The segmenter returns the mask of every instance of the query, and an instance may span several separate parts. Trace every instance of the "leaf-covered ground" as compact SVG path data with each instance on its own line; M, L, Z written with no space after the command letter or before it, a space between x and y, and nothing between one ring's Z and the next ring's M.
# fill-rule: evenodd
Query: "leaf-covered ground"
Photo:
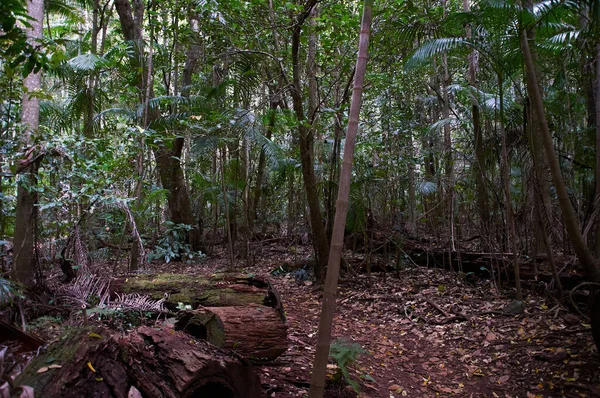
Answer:
M415 266L389 273L374 273L369 281L366 275L350 276L345 274L340 282L333 335L333 339L360 345L365 351L350 369L351 379L360 384L360 397L600 397L600 357L592 341L590 328L585 319L569 310L567 304L526 291L525 312L519 315L506 315L501 311L512 299L511 290L505 287L498 292L491 280L467 280L454 272ZM269 278L280 294L287 319L290 348L282 357L257 368L269 397L302 397L307 395L317 335L317 328L321 307L321 290L307 278L310 270L299 268L283 271L280 267L285 264L301 264L308 258L309 248L283 246L277 243L263 243L249 266L238 260L237 270L247 274ZM227 255L214 253L209 259L201 264L172 263L153 266L153 272L178 272L199 275L208 275L227 268ZM326 395L330 397L352 397L358 394L345 383L333 383L334 375L340 370L333 361L329 366L329 383ZM65 325L52 321L32 330L48 341L59 336Z
M432 397L436 396L493 397L600 397L600 357L592 341L590 329L585 320L569 311L556 301L526 292L525 313L520 315L504 315L500 312L513 298L499 293L490 281L480 280L469 283L454 272L419 267L405 269L397 273L373 274L370 285L366 276L350 277L340 282L333 338L358 343L369 353L360 356L351 374L360 384L362 397ZM304 396L308 389L321 303L319 290L310 282L297 280L294 273L269 276L281 294L289 326L290 350L275 363L261 368L262 377L271 397ZM263 248L263 256L247 272L265 275L285 262L292 262L294 258L273 246ZM329 396L354 396L349 387L329 387ZM335 372L335 365L331 364L330 374Z

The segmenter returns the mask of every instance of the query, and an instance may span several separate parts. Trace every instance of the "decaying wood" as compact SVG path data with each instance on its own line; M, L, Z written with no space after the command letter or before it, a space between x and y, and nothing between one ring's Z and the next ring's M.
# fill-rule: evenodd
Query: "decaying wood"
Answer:
M15 383L33 387L37 396L70 398L91 397L124 398L133 392L145 398L206 397L264 397L259 378L250 364L204 341L200 341L173 330L143 327L124 335L102 328L86 328L73 331L61 340L49 347L46 353L34 359Z
M256 304L250 304L246 306L214 307L207 307L182 313L175 327L197 337L205 339L216 346L228 349L253 361L260 362L273 360L285 352L288 348L287 331L285 323L276 309Z
M18 328L14 327L14 326L0 320L0 344L3 344L9 341L18 341L20 345L19 346L19 350L16 352L25 352L37 350L37 349L45 344L45 342L37 337L25 332Z
M165 307L172 310L180 304L191 305L194 310L200 306L212 307L231 306L244 306L250 304L257 304L277 309L283 315L282 307L279 296L273 287L268 282L261 279L236 274L224 273L210 276L198 276L183 274L142 274L113 280L112 287L113 293L137 293L147 295L156 300L166 298Z

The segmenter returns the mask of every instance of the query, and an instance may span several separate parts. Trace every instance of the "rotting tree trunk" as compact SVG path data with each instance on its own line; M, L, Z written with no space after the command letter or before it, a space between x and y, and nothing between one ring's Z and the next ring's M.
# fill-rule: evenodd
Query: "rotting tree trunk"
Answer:
M546 118L543 100L530 49L527 34L525 29L521 26L520 39L520 43L524 58L527 83L527 89L531 99L533 109L539 122L540 130L539 130L545 151L549 164L564 222L567 231L572 245L579 261L582 265L586 272L588 280L594 282L600 282L600 269L594 258L583 237L575 211L569 197L560 167L559 161L554 149L553 141Z
M302 90L300 74L300 47L302 27L318 0L310 0L306 5L300 17L293 28L292 39L292 48L293 80L290 92L292 97L293 107L298 123L299 143L301 166L309 212L309 217L314 239L313 243L315 250L316 264L315 275L318 281L323 281L328 260L329 252L329 244L322 218L315 172L314 167L314 133L312 127L312 114L305 115L302 94Z
M175 310L179 303L192 306L193 310L201 306L211 307L234 306L242 306L252 304L257 304L267 306L282 312L282 307L278 293L268 281L261 279L247 277L240 275L224 273L209 277L180 274L145 274L113 279L111 289L113 293L137 293L146 295L156 300L167 298L164 304L167 309Z
M41 88L41 72L31 72L23 81L22 115L21 120L25 127L20 143L27 157L21 161L19 167L23 175L18 182L14 239L14 264L12 272L13 279L27 285L32 282L34 275L34 255L35 231L38 213L37 204L38 197L37 192L34 188L37 183L37 170L42 157L36 153L36 148L32 146L32 135L39 126L39 114L40 110L39 99L36 92ZM35 48L39 45L38 41L42 36L44 5L44 0L31 0L27 1L30 27L26 30L28 40Z
M349 116L343 162L341 172L332 239L331 251L329 255L324 291L322 308L318 331L316 351L309 393L309 398L318 398L323 396L325 385L325 376L329 353L332 325L335 310L338 279L344 240L344 233L348 208L348 200L350 191L352 164L355 144L358 127L364 80L366 72L370 31L372 16L373 0L365 0L362 17L355 77Z
M142 327L126 335L101 328L77 330L49 347L45 354L36 357L17 379L19 385L27 385L33 387L37 396L70 398L91 397L115 398L136 397L153 398L174 397L216 397L245 398L264 397L259 377L249 364L206 342L193 340L186 334L171 330ZM58 368L48 368L51 362L62 366ZM38 370L46 368L44 372Z
M195 337L204 339L218 347L228 349L254 362L261 362L274 360L286 351L288 347L287 334L287 328L280 312L272 308L255 304L243 306L217 307L203 307L193 311L188 311L181 314L175 327Z

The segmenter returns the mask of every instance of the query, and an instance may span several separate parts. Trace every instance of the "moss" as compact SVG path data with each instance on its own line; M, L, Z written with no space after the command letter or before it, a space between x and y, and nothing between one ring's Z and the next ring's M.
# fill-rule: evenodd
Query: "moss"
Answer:
M189 304L195 308L199 305L207 306L240 305L246 305L251 303L262 304L267 292L241 292L229 287L230 284L243 283L253 283L247 276L223 273L208 276L198 276L179 274L140 275L128 278L122 287L123 293L136 293L145 294L156 300L162 299L166 292L169 296L167 301L174 308L178 303Z
M38 373L38 370L53 364L60 365L64 365L76 359L77 352L82 346L78 340L87 339L86 343L88 347L102 344L103 340L96 337L90 337L89 333L95 333L102 336L103 329L95 327L79 327L69 329L58 341L50 345L44 354L35 357L23 372L16 380L17 385L24 384L36 389L36 385L45 386L50 379L54 377L55 369L50 369L42 373ZM23 379L27 381L22 383Z

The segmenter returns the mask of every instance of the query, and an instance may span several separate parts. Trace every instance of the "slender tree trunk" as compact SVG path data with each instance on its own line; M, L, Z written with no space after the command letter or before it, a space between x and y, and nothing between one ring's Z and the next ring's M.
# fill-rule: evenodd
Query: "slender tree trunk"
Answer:
M518 251L517 236L514 213L510 191L510 165L508 157L508 152L505 127L504 128L503 83L502 75L500 72L498 76L500 107L500 129L502 150L501 157L502 178L505 201L507 222L509 227L511 248L513 256L513 267L515 280L516 294L516 300L523 301L520 277Z
M484 251L489 250L487 237L490 231L489 220L489 210L487 188L485 176L485 153L483 143L483 137L481 125L481 115L478 100L474 100L471 107L472 113L474 140L474 147L475 161L473 165L473 171L476 182L477 202L478 211L481 225L481 234L486 238L481 240L481 245ZM473 48L468 57L468 81L470 86L478 89L477 74L479 66L479 52ZM470 25L467 25L465 35L469 41L472 37L472 29ZM464 12L470 12L470 7L469 0L463 0L463 8Z
M250 227L256 219L257 215L257 211L259 208L263 185L265 180L266 156L264 149L261 149L257 170L257 175L249 215ZM269 95L270 97L268 115L268 122L265 133L266 138L271 139L276 123L276 111L279 100L276 98L275 89L269 86Z
M299 143L301 165L309 212L310 222L314 238L313 244L315 249L316 265L315 274L318 281L323 281L328 260L329 250L329 244L323 223L314 168L314 133L311 125L312 121L310 117L315 116L308 113L308 119L305 115L302 96L300 73L300 44L302 25L316 3L316 0L311 0L305 7L304 15L293 28L292 41L293 82L290 92L292 96L294 110L298 121Z
M32 136L39 126L39 99L36 95L41 88L41 72L31 72L23 81L22 115L21 120L25 128L20 140L21 145L30 156L21 161L22 175L18 182L14 242L14 263L12 273L13 279L27 285L33 283L34 271L34 257L35 231L38 213L37 206L37 193L34 188L37 183L37 170L41 156L36 153L35 148L31 146L33 141ZM26 31L28 41L34 46L38 46L38 40L42 37L44 6L44 0L31 0L27 2L30 27Z
M226 221L227 238L228 248L229 269L232 270L234 269L234 257L233 240L231 226L231 219L229 210L228 193L226 188L225 179L226 150L224 146L222 153L220 168L221 172L221 181L223 198Z
M554 183L559 203L562 213L562 217L572 245L578 259L584 268L589 280L595 282L600 282L600 269L586 243L583 238L575 211L571 203L561 171L559 161L554 149L552 136L549 130L546 118L542 95L539 85L539 81L537 77L526 31L524 28L521 28L520 37L520 43L524 58L527 82L527 89L532 102L533 109L540 124L540 133Z
M595 111L596 115L595 119L596 125L596 158L595 181L595 199L594 208L600 207L600 43L598 43L596 49L596 78L595 85L596 83L595 96ZM596 229L595 252L596 259L600 259L600 210L596 218Z
M451 127L449 123L444 123L444 147L445 187L445 196L444 194L446 217L447 217L450 242L449 249L449 259L451 263L452 253L455 250L454 210L453 207L454 185L452 145L451 132ZM448 61L446 51L442 55L443 79L442 83L443 97L443 103L442 114L444 119L448 120L450 116L450 104L449 87L451 80L448 68ZM447 15L447 7L446 0L442 0L444 17Z
M414 234L416 227L416 205L415 182L415 166L413 162L414 160L414 147L413 140L412 131L410 131L408 137L408 143L407 141L408 149L409 162L408 167L408 184L409 182L408 191L408 218L407 229L410 234Z
M322 397L324 392L326 367L328 360L333 319L335 311L337 287L343 244L351 180L351 173L354 149L358 127L364 79L366 73L366 69L372 12L373 0L365 0L361 25L359 46L354 85L348 123L342 168L341 172L333 234L325 284L322 309L317 338L317 345L309 393L310 398Z

